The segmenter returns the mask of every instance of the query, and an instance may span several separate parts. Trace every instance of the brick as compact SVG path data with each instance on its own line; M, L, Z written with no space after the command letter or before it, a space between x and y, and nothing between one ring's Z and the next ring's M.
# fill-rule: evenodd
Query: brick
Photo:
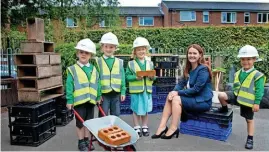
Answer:
M15 64L18 65L46 65L50 63L49 61L50 57L49 55L43 54L16 54L15 57Z
M54 76L60 75L62 74L62 70L60 65L48 65L44 66L17 66L18 74L18 78L44 78Z
M116 133L110 134L109 133L108 137L105 142L111 145L115 145L118 146L122 144L127 143L130 141L131 137L126 131L121 131Z
M107 138L109 134L111 134L122 131L122 129L117 126L112 126L110 127L109 127L102 129L98 131L98 137L104 141L106 141Z
M24 53L54 53L54 43L52 42L34 42L29 41L25 42L21 42L21 52Z
M49 58L49 64L53 65L56 64L60 64L61 62L61 55L59 54L51 54Z
M43 42L45 41L44 26L44 20L39 18L28 18L27 21L27 39L33 41Z

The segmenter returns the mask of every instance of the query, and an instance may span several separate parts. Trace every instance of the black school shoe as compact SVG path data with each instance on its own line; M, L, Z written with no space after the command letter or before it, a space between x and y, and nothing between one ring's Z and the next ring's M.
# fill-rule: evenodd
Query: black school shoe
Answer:
M247 139L245 146L246 149L253 149L253 145L254 143L252 139Z
M78 147L79 151L84 151L82 152L88 151L88 149L86 145L85 141L80 142L78 143Z
M84 140L85 144L87 148L87 151L91 151L95 150L95 148L93 144L91 145L91 149L89 149L90 140Z

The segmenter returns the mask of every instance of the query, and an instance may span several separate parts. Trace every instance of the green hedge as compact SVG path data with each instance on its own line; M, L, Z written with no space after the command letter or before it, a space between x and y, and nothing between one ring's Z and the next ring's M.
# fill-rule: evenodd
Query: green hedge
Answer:
M96 43L100 41L102 35L107 32L111 31L116 34L119 39L120 44L127 44L131 45L134 39L138 36L142 36L147 38L153 48L171 49L180 48L185 48L189 45L195 43L199 44L206 49L226 48L230 46L242 46L248 44L256 46L260 46L264 44L269 41L269 27L257 27L251 26L249 27L197 27L175 28L163 28L141 29L131 29L99 30L78 31L70 30L66 30L64 33L64 41L68 43L71 42L76 42L79 40L88 37Z

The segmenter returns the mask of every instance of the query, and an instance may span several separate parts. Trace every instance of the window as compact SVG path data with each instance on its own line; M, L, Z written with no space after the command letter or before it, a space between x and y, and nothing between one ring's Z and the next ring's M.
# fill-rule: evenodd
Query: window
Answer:
M194 11L180 11L180 21L196 21L196 12Z
M154 26L154 18L152 17L139 17L139 26Z
M127 17L126 19L126 23L127 27L132 27L132 17Z
M224 12L220 13L222 14L221 18L221 22L224 23L236 23L236 13L234 12Z
M203 22L205 23L209 23L209 12L208 11L204 11L203 14Z
M69 27L77 27L77 20L72 18L67 18L66 21L66 26Z
M269 13L258 13L257 15L259 16L257 17L258 21L256 22L261 23L265 23L269 22Z
M99 27L109 27L110 26L109 21L110 20L103 20L99 23Z
M249 12L245 12L244 15L244 23L250 23L250 13Z

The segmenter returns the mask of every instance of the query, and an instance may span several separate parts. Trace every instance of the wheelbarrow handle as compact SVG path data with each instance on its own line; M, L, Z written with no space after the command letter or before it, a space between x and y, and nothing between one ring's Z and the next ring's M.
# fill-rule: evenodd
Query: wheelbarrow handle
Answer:
M97 104L98 108L102 115L102 116L106 116L106 115L101 106L99 105L101 104Z
M72 111L73 109L75 116L79 119L81 123L84 123L84 121L75 109L73 107Z

